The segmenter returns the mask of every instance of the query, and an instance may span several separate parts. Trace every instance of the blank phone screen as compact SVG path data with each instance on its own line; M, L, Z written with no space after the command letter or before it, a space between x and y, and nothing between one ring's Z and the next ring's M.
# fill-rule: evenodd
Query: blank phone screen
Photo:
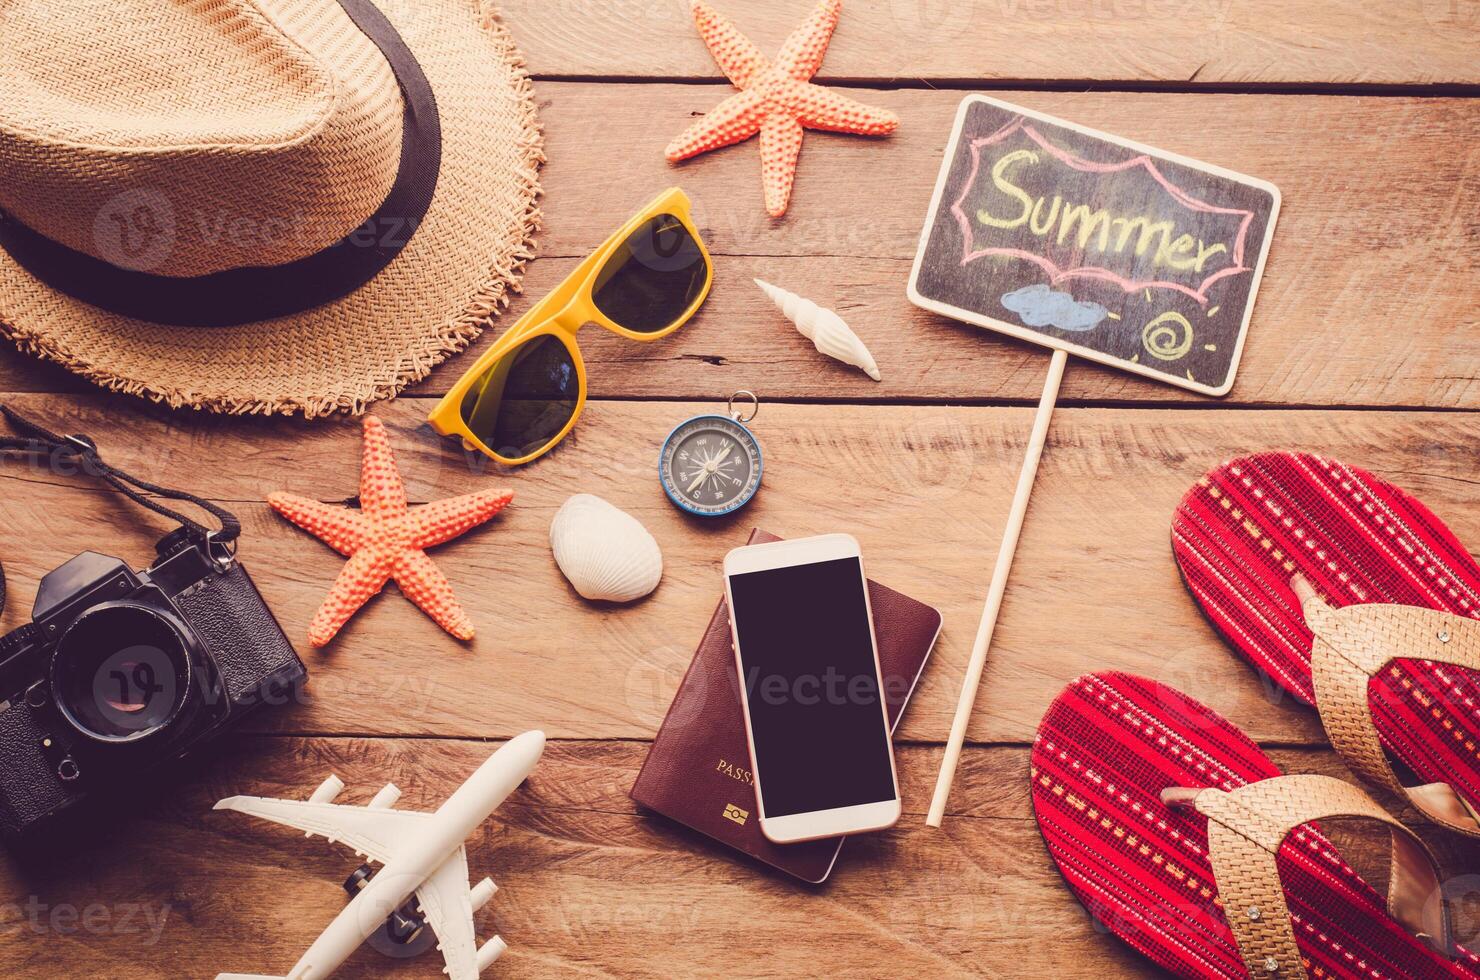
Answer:
M729 577L742 675L755 748L759 792L766 817L777 817L895 799L889 734L884 722L861 565L856 557L740 574Z

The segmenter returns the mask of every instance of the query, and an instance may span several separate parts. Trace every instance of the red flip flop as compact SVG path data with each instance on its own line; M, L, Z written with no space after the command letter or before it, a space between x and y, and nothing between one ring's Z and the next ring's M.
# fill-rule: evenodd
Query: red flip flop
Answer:
M1480 622L1480 567L1443 523L1412 495L1356 467L1304 453L1263 453L1233 460L1209 472L1183 499L1172 522L1173 550L1187 586L1218 633L1281 689L1317 708L1334 747L1362 778L1407 797L1426 816L1449 829L1480 837Z
M1305 977L1444 978L1480 976L1480 958L1453 944L1437 875L1425 845L1354 785L1315 774L1284 776L1246 735L1209 709L1157 682L1122 673L1081 676L1060 694L1043 718L1031 754L1032 800L1039 829L1068 886L1101 924L1159 966L1187 978ZM1391 830L1394 853L1389 909L1309 821L1329 816L1351 816L1382 822Z

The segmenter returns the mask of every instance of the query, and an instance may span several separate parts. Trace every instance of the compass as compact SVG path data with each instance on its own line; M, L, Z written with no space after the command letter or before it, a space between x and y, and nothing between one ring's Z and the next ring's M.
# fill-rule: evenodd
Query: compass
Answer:
M762 453L757 439L745 424L754 418L758 410L758 400L753 392L741 391L730 397L727 415L710 414L693 417L676 426L663 443L659 463L660 480L670 500L681 509L698 516L715 517L733 512L748 503L759 489L762 473ZM748 415L734 408L737 399L751 401Z

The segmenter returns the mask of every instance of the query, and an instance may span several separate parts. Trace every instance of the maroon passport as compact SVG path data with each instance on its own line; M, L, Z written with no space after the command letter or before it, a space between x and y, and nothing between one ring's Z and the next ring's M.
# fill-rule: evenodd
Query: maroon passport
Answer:
M803 880L817 884L828 878L844 841L843 837L783 845L768 841L760 830L737 672L726 605L721 599L629 795L638 803ZM890 726L896 725L932 651L941 626L941 616L937 609L869 580L869 591ZM748 544L780 540L776 536L754 529Z

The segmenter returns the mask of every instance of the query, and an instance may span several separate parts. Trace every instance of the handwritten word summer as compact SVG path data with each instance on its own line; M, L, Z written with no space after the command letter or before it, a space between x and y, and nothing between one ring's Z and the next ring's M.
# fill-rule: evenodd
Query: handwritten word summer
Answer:
M1123 254L1130 248L1138 258L1154 247L1153 263L1176 270L1202 272L1207 261L1217 254L1228 252L1225 243L1208 243L1187 233L1178 235L1174 222L1146 216L1118 216L1103 208L1093 209L1087 204L1071 204L1055 194L1050 202L1046 195L1035 198L1013 181L1016 171L1039 164L1039 153L1022 148L1003 155L990 169L992 184L997 192L977 211L977 220L988 227L1009 230L1025 227L1034 235L1063 245L1071 239L1082 249L1094 248L1103 253Z

